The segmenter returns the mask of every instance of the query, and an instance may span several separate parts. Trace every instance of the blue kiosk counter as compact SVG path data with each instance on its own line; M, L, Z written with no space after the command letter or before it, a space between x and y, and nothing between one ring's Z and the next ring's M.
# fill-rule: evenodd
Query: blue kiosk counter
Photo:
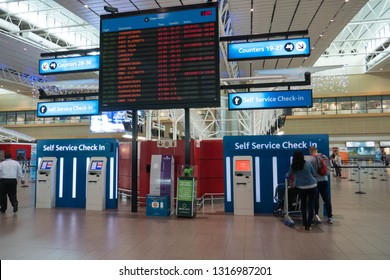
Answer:
M329 148L329 137L325 134L309 134L307 135L255 136L227 136L223 138L225 181L224 185L225 199L225 212L232 213L236 215L253 215L257 213L273 213L276 201L274 200L276 189L280 184L284 184L285 175L289 168L294 150L301 150L305 155L309 155L309 146L316 146L320 152L328 156Z
M36 207L39 208L59 207L82 208L98 210L109 209L116 209L118 205L117 174L118 170L118 143L116 139L102 139L71 139L49 140L38 140L37 145L37 166L41 168L42 176L38 176L36 183ZM51 199L54 194L54 200L49 203L42 203L42 199ZM50 165L50 174L48 174L48 159L57 163ZM51 180L47 180L48 176L51 175ZM51 192L46 195L45 192ZM90 207L87 205L95 205Z

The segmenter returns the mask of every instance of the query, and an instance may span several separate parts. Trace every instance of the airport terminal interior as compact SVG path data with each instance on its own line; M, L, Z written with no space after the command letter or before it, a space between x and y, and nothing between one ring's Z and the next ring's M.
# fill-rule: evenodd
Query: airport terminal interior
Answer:
M8 153L22 164L26 184L17 183L19 208L15 214L8 200L8 210L0 215L0 259L5 260L281 260L390 260L390 169L390 0L298 0L288 1L266 0L74 0L0 0L0 161ZM320 212L321 222L313 224L311 231L303 230L299 209L277 211L276 188L283 182L293 150L300 149L308 156L308 149L314 142L327 157L337 150L343 161L342 176L336 176L333 168L328 176L335 223L329 223L325 212ZM170 169L156 173L156 167L171 165ZM143 33L145 29L161 32L160 36ZM144 50L148 56L139 58L137 52ZM155 66L159 71L148 73ZM148 27L156 21L157 27ZM143 44L151 38L152 44Z

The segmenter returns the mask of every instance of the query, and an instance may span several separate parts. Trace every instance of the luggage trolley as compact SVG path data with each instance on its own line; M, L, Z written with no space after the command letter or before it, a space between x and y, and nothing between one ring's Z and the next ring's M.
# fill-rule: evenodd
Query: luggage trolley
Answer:
M283 218L285 225L291 227L295 224L292 218L291 218L290 214L296 214L300 213L301 205L297 189L290 184L288 179L285 179L285 184L279 184L275 192L275 198L277 201L277 206L274 212L275 216Z

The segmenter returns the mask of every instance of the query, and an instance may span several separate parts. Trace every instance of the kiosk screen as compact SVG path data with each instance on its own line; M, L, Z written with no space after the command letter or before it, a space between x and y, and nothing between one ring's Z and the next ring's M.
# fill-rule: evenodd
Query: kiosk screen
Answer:
M90 170L93 171L101 171L103 166L103 161L99 160L100 161L92 161L90 166Z
M40 167L40 170L51 170L51 169L53 162L52 160L43 160Z
M250 160L236 160L236 164L235 169L237 171L251 171Z

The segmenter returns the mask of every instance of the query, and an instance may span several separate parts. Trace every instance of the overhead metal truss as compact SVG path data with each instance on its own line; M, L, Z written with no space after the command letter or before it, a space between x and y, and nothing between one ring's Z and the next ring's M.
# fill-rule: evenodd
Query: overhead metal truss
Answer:
M22 73L12 69L2 67L1 69L0 67L0 79L7 80L8 82L12 82L18 84L19 84L33 88L34 88L35 85L44 81L43 79L36 77L34 77L25 73Z
M359 12L330 45L323 55L326 56L331 56L364 55L365 57L366 68L368 69L378 62L378 55L382 59L390 54L389 46L390 42L389 36L381 36L379 32L385 28L389 29L390 21L390 0L370 0ZM371 51L368 47L369 43L374 41L379 43Z
M16 142L14 143L21 142L34 142L36 139L25 134L9 129L2 127L0 127L0 142Z

